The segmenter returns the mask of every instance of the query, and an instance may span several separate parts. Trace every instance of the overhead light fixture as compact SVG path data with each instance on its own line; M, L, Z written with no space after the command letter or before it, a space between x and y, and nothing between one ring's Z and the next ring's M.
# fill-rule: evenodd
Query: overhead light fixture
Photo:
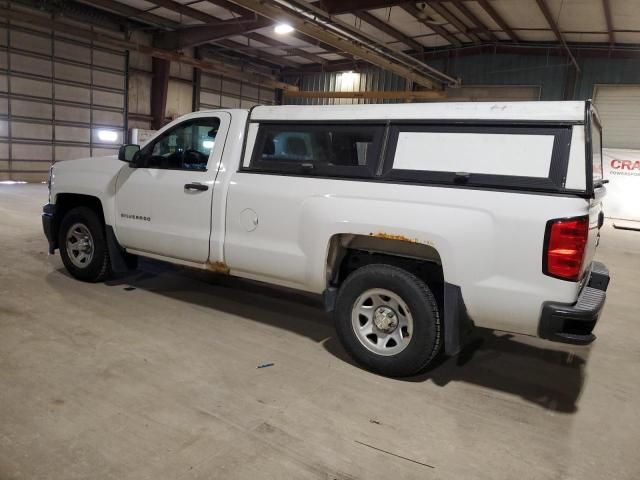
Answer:
M294 31L294 29L291 25L284 23L280 23L275 26L274 31L276 34L285 35L283 34L288 34Z
M100 141L107 142L113 142L117 141L118 137L118 132L111 130L104 130L104 129L98 131L98 137Z
M202 143L202 147L205 149L212 149L214 146L214 141L210 140L203 140Z

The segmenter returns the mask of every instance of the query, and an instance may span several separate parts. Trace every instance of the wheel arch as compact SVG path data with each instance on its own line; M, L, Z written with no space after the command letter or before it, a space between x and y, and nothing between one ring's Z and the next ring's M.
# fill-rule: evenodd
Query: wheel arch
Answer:
M363 266L376 263L393 265L404 269L415 275L426 283L432 291L438 304L444 335L444 349L446 354L453 355L461 349L472 322L467 313L460 286L446 282L445 270L440 252L433 246L401 236L380 233L370 235L348 234L336 234L330 238L327 250L326 263L326 271L327 287L323 294L326 311L333 311L339 287L346 277L352 272Z
M118 242L114 232L113 227L106 222L103 204L99 197L90 195L74 193L58 193L56 197L56 220L53 225L54 248L60 248L57 241L59 234L60 225L66 213L74 208L82 206L89 208L96 213L104 228L112 271L116 273L121 273L129 270L125 257L125 251Z
M60 248L57 241L62 220L67 213L74 208L82 206L88 207L96 213L103 224L105 223L104 214L102 203L98 197L83 194L71 193L58 193L56 196L55 211L55 220L52 225L52 229L54 242L54 248Z
M329 239L326 258L326 271L327 287L338 286L351 271L348 262L353 256L360 257L370 255L381 263L386 263L405 267L410 264L428 264L431 271L443 280L444 274L440 252L432 246L400 235L394 235L381 233L368 235L343 233L334 235Z

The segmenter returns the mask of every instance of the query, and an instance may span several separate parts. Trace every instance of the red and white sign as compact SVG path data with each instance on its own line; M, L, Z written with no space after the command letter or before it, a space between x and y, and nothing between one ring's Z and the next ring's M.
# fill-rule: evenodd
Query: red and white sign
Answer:
M635 150L603 148L603 156L604 178L609 180L607 186L607 195L604 201L604 210L607 217L618 219L636 221L640 222L640 150Z

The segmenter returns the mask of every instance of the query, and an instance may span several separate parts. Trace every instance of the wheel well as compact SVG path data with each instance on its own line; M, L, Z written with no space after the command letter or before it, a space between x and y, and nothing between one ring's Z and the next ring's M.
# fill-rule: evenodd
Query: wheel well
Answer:
M440 255L436 249L428 245L412 241L403 237L387 236L345 235L332 236L329 248L327 263L327 275L329 287L338 287L350 273L364 266L376 263L393 265L408 271L424 281L431 289L442 311L444 303L444 277Z
M454 355L460 351L473 326L473 322L468 316L459 286L445 282L441 258L438 251L431 246L398 236L374 236L342 234L333 236L330 242L327 259L327 271L328 285L323 295L326 311L333 311L339 286L349 274L361 267L375 263L393 265L403 269L415 275L428 285L436 300L442 324L444 339L444 352L448 355Z
M55 207L56 209L56 220L53 226L53 238L57 241L60 224L67 212L76 207L83 206L87 207L93 210L104 225L104 218L103 209L100 200L96 197L82 194L66 193L57 194Z

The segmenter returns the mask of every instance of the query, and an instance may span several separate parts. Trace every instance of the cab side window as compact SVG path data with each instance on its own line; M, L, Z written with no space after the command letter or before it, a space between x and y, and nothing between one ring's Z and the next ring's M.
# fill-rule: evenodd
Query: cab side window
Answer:
M206 171L210 154L215 144L215 139L220 123L218 118L198 118L189 120L174 127L144 147L140 152L140 165L147 168L162 169L185 170Z
M371 177L379 157L384 129L384 125L372 124L353 125L337 124L260 124L258 131L250 167L251 170L278 173L331 176Z

